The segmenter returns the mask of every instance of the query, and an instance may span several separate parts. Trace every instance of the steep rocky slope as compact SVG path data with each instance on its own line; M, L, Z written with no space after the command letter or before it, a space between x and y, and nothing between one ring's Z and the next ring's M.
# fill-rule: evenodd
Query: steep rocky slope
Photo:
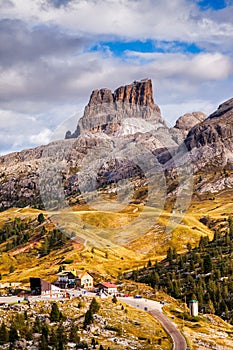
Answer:
M196 187L199 193L210 192L214 193L224 190L233 188L233 99L230 99L219 106L219 108L206 119L192 128L189 132L184 142L189 152L194 168L194 172L201 174L199 182Z
M212 167L221 168L228 167L232 169L233 161L233 98L220 105L218 109L205 120L192 128L189 132L184 142L191 155L196 168L201 169L205 167L212 168Z

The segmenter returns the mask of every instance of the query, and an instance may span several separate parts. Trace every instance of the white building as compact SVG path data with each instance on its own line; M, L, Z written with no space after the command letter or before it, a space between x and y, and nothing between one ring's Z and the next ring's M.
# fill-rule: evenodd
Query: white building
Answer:
M102 290L107 293L111 295L116 294L117 294L118 290L117 292L117 288L116 284L115 284L111 282L105 282L101 283L99 288L101 292L101 290Z
M191 300L188 302L190 313L190 315L194 316L198 316L198 301L196 300Z

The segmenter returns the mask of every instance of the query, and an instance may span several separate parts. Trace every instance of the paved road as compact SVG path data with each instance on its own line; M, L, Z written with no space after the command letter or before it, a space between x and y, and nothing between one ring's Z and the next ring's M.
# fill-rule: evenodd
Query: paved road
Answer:
M173 350L186 350L187 346L185 339L183 336L173 323L161 312L157 310L153 310L148 312L159 321L163 327L171 337L173 342Z
M173 350L186 350L187 346L185 339L178 329L176 327L174 323L172 322L163 314L162 309L162 305L158 302L142 298L143 299L137 299L130 297L126 298L117 298L128 304L139 309L143 310L148 312L160 322L163 327L171 337L173 342Z

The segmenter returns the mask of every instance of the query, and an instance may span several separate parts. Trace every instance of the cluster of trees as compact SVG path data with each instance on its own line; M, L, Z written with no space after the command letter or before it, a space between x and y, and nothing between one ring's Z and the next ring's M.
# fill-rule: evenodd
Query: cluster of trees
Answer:
M28 220L23 220L17 216L13 221L6 223L0 230L0 244L7 241L6 248L5 250L8 251L28 242L31 236L30 232L31 232L40 225L44 223L45 219L43 213L40 213L37 218L35 222ZM45 226L43 225L41 229L41 235L44 236L44 241L42 244L40 251L41 256L47 255L50 251L54 249L58 249L66 244L66 243L69 238L66 234L57 229L47 232Z
M78 334L79 326L72 321L68 331L64 326L65 319L56 302L53 302L50 315L50 320L53 324L49 326L46 322L42 322L37 315L33 322L32 322L26 311L23 313L17 313L15 317L11 319L10 324L7 326L3 321L0 326L0 346L5 344L10 343L9 349L14 349L15 342L23 338L28 341L33 340L33 334L36 333L40 335L39 341L38 350L47 350L51 349L56 350L66 350L68 342L76 343L76 349L94 349L105 350L103 346L98 344L98 341L92 338L90 348L87 342L82 340ZM86 312L83 326L85 329L87 325L93 322L93 314L98 312L100 306L94 297L87 312ZM92 319L88 318L88 314L92 313ZM110 350L109 346L107 350Z
M5 223L3 227L0 230L0 244L5 242L8 241L7 245L6 246L6 251L8 251L18 246L27 242L29 242L28 241L30 237L29 230L31 226L31 222L30 221L22 220L18 217L16 217L13 221Z
M201 238L197 247L192 248L190 242L187 246L188 252L183 254L177 254L176 249L172 248L168 249L166 259L152 266L150 261L147 268L133 271L130 277L137 281L146 283L154 288L162 290L174 297L181 300L198 299L200 311L207 313L213 313L219 316L233 324L233 223L233 219L231 215L228 219L228 226L223 230L215 230L214 237L211 242L207 236Z
M8 251L28 242L31 236L30 233L32 230L34 223L30 220L22 220L20 217L16 217L13 221L5 223L1 229L0 230L0 244L1 244L7 241L6 250L7 251ZM39 224L43 223L45 220L44 216L41 212L38 216L37 220Z
M43 256L44 256L50 253L51 250L58 249L66 244L66 243L69 239L66 234L57 229L54 229L54 230L46 234L40 250L40 255ZM41 233L46 233L46 232L43 228L43 232Z

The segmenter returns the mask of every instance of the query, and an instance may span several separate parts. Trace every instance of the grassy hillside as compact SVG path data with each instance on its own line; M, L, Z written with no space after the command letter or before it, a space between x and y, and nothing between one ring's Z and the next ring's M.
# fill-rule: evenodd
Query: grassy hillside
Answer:
M208 236L213 239L213 230L202 223L200 219L204 216L208 216L214 220L227 218L233 212L231 192L223 194L204 198L193 200L189 210L174 229L164 233L166 224L170 229L173 224L169 221L170 213L163 211L158 218L154 209L148 208L145 211L155 216L154 225L144 232L142 224L140 228L140 215L135 205L120 213L89 211L87 207L79 206L74 207L71 213L63 212L49 213L29 208L13 208L0 213L0 229L2 233L8 225L14 225L14 221L20 220L26 226L23 230L26 241L17 240L17 233L6 241L0 244L0 261L2 281L20 281L27 283L29 276L39 276L53 281L61 263L67 265L67 269L85 269L107 278L117 278L122 272L147 265L149 259L153 262L158 261L165 257L167 249L171 247L176 248L177 252L186 252L188 241L194 247L199 240L201 236ZM53 247L45 254L40 254L44 247L46 237L51 240L51 233L56 227L56 222L61 231L73 239L65 240L62 244ZM42 212L46 220L42 223L38 222L38 216ZM133 222L133 218L139 218L136 224L127 225L126 222ZM84 247L84 239L87 235L89 244ZM9 241L14 243L12 247L6 246ZM122 237L117 242L117 234ZM139 231L135 235L135 229Z

